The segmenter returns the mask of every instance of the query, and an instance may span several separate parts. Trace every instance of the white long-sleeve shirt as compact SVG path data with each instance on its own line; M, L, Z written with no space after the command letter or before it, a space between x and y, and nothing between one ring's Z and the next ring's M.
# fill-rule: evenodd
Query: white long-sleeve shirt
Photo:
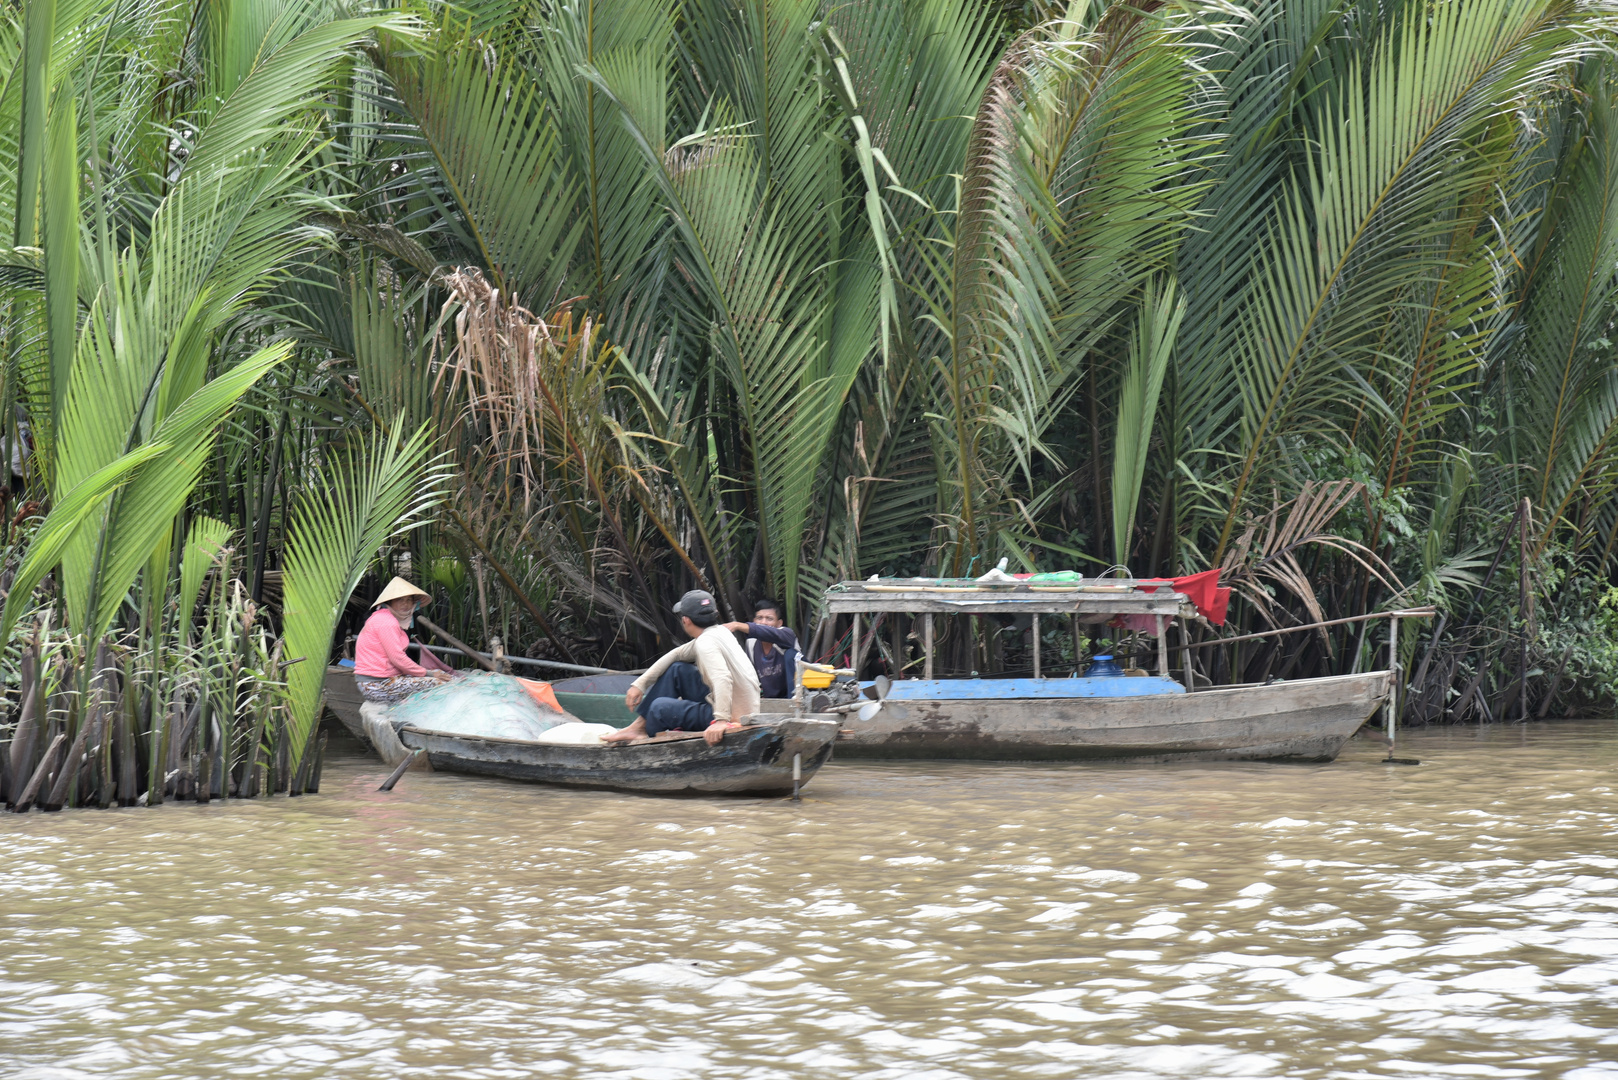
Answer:
M694 663L710 690L708 701L713 707L715 720L732 721L759 711L761 697L759 680L753 663L731 632L720 624L705 629L700 636L672 649L661 657L638 678L635 684L644 694L674 662Z

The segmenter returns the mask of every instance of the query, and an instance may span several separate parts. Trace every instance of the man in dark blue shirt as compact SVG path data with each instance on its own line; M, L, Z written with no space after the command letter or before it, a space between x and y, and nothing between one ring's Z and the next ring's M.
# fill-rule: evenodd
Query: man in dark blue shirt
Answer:
M753 622L733 622L726 625L729 630L746 635L744 646L753 661L759 678L761 698L790 698L795 690L796 663L799 651L798 642L794 632L785 626L781 605L772 600L762 600L756 604Z

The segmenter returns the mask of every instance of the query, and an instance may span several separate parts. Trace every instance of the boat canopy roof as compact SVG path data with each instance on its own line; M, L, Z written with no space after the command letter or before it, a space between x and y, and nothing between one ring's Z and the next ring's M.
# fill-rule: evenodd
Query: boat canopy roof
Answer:
M1087 579L1076 584L1047 585L1024 582L982 582L972 579L881 578L863 581L846 581L831 585L825 592L825 608L831 614L886 613L1005 614L1097 614L1177 616L1194 612L1187 595L1175 591L1169 582L1128 579Z

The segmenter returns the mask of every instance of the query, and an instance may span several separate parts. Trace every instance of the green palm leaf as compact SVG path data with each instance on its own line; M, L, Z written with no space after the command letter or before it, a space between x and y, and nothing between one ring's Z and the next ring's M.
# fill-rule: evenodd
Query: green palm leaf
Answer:
M97 639L111 625L136 577L152 553L171 533L173 524L198 481L220 424L237 403L272 367L284 361L292 349L289 341L269 346L201 387L155 427L151 437L169 447L170 451L146 464L114 499L101 544L92 561L96 576L87 583L96 605L88 620L79 624ZM76 574L68 574L70 585L80 580Z
M1441 206L1494 172L1488 156L1463 154L1463 144L1507 104L1544 83L1557 66L1586 48L1575 31L1576 7L1572 3L1479 0L1434 8L1431 19L1402 20L1387 26L1363 71L1354 63L1335 98L1324 100L1315 119L1319 149L1287 187L1261 254L1253 263L1254 290L1241 318L1235 371L1242 393L1243 456L1214 560L1220 560L1248 491L1280 432L1330 431L1330 403L1352 393L1357 381L1340 367L1343 357L1373 355L1390 308L1414 289L1437 278L1444 254Z
M1589 100L1578 112L1564 156L1564 173L1556 179L1549 214L1556 228L1537 262L1521 312L1522 333L1508 361L1520 397L1521 435L1529 452L1519 458L1537 474L1535 501L1545 514L1540 544L1545 544L1589 479L1598 479L1618 433L1618 374L1610 341L1613 313L1618 304L1618 124L1613 115L1618 102L1612 65L1600 62L1580 83Z
M803 533L818 462L857 365L869 347L841 352L842 369L828 371L821 331L831 300L824 266L828 241L840 229L827 198L840 189L840 164L825 137L830 102L805 90L813 57L806 48L815 5L801 2L692 8L700 59L724 97L715 102L706 127L665 148L659 111L648 112L633 72L617 61L584 73L618 107L675 224L693 288L682 313L694 324L711 319L710 343L717 367L734 389L744 422L757 439L768 433L769 445L754 442L750 463L770 584L794 593ZM755 62L735 63L732 57L740 41Z
M1186 307L1172 280L1160 289L1149 286L1141 303L1136 329L1131 340L1123 385L1119 396L1112 482L1114 563L1128 564L1135 518L1158 406L1159 396Z
M669 77L675 42L672 6L663 0L554 0L546 6L538 69L569 172L578 182L579 211L585 221L576 265L569 277L569 290L589 294L596 310L611 311L621 293L641 285L643 261L668 222L642 154L620 119L617 107L579 70L599 67L613 72L616 91L633 100L632 111L659 133L667 126L654 116L668 107Z
M182 552L180 569L178 613L181 627L188 627L207 574L234 531L229 524L206 516L198 516L191 521Z
M283 633L289 655L304 660L288 670L289 720L295 759L299 759L319 718L328 656L336 622L369 563L388 540L422 524L426 513L440 501L440 484L447 478L446 462L429 463L430 432L424 425L406 440L401 423L396 421L387 433L373 432L361 451L344 453L304 496L293 517L288 536L284 577Z
M95 528L106 499L128 481L137 468L171 449L164 444L152 443L137 448L94 473L58 499L34 538L15 575L0 621L0 640L9 640L18 619L30 604L33 590L47 574L61 562L71 542L87 527Z
M544 97L531 77L515 64L500 58L491 65L483 43L472 37L455 37L447 26L439 32L444 39L436 55L425 55L391 39L386 42L380 59L419 133L422 153L414 159L417 169L441 182L439 186L416 184L418 194L441 201L443 215L460 227L468 253L491 272L499 286L538 311L553 303L584 225L575 212L576 181L563 172L561 152Z
M185 161L183 176L213 177L288 134L287 120L318 104L339 65L380 29L396 37L414 37L418 26L412 17L400 13L325 22L329 6L319 0L284 3L262 25L252 13L259 8L255 0L244 0L219 7L243 18L221 24L212 74L220 81L207 89L221 101L195 120L201 132Z

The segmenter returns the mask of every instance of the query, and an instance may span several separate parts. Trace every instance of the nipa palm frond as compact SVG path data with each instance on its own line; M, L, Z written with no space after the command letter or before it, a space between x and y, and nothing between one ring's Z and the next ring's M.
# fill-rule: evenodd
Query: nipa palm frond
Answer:
M337 620L369 563L389 540L421 524L429 510L438 503L448 467L445 461L429 462L430 434L424 426L406 439L397 421L388 433L377 432L359 449L344 453L305 495L291 521L286 550L283 621L287 653L302 661L288 670L289 722L295 758L299 760L319 717L328 657Z

